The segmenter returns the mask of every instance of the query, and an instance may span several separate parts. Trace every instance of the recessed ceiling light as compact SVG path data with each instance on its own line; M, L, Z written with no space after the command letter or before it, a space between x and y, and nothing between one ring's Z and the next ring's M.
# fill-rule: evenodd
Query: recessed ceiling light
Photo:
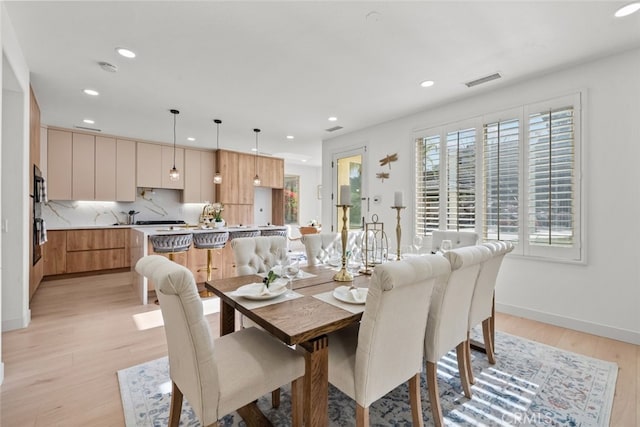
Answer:
M255 148L251 148L252 153L253 152L257 152L257 149Z
M99 94L99 92L93 89L84 89L83 92L88 95L94 96L98 96Z
M190 141L194 141L197 140L193 137L188 137L187 140Z
M294 137L293 135L287 135L286 138L287 139L291 140L295 138Z
M334 122L338 120L337 117L333 116L332 116L328 118L328 120Z
M136 54L132 51L126 48L118 47L120 48L116 48L117 53L124 57L129 58L135 58L136 56Z
M84 119L83 122L89 124L94 124L95 122L94 120L90 119Z
M300 160L303 162L307 162L307 159L305 158Z
M424 88L433 86L435 84L434 81L428 80L421 82L420 85L421 87L425 87Z
M634 13L635 12L639 10L640 10L640 2L633 2L622 7L615 12L615 17L624 17Z

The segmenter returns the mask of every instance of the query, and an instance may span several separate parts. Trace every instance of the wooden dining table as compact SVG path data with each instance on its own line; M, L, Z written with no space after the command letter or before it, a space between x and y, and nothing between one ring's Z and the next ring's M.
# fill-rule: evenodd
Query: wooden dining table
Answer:
M236 331L236 311L245 316L287 345L296 345L304 350L305 366L303 409L305 425L312 426L328 426L328 334L358 322L363 312L354 312L324 301L313 296L331 291L342 285L348 285L352 282L339 282L332 280L337 270L333 267L323 265L303 267L303 271L314 276L301 278L293 281L293 290L303 296L295 298L279 297L277 302L254 309L242 299L229 294L244 285L262 281L262 275L247 275L206 282L205 287L221 299L220 336ZM255 404L250 404L238 411L248 425L271 425ZM368 287L370 279L369 275L357 275L352 283L358 287ZM364 308L364 304L356 307Z

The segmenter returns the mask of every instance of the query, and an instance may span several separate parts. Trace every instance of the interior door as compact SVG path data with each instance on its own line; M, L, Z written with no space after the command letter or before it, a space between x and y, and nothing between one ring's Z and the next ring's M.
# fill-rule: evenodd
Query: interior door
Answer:
M351 193L350 202L351 206L348 210L347 215L347 226L349 230L359 229L363 229L363 218L368 212L368 208L365 184L363 178L366 166L366 147L364 146L355 149L334 154L332 165L334 171L333 200L334 205L337 205L339 197L339 190L342 185L349 185ZM336 207L332 215L332 231L341 231L343 226L343 213L342 208Z

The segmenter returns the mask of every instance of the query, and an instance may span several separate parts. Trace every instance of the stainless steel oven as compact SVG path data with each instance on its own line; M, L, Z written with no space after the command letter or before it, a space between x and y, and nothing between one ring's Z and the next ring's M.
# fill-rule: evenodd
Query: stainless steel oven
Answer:
M42 205L47 201L45 181L39 168L34 164L33 179L33 193L31 196L32 200L33 218L33 235L32 242L33 266L42 258L42 245L47 241L45 223L42 217Z

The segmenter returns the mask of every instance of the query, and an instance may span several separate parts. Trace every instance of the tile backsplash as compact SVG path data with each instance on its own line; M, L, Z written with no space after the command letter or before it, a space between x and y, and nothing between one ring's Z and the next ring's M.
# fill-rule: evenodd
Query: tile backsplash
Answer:
M96 226L108 226L116 223L127 224L128 211L133 210L139 212L135 217L136 221L153 220L183 220L190 224L196 224L205 203L192 203L184 204L180 202L181 192L177 190L157 189L153 190L138 188L135 202L66 201L50 200L42 206L42 216L46 223L46 227L50 229L71 227Z

